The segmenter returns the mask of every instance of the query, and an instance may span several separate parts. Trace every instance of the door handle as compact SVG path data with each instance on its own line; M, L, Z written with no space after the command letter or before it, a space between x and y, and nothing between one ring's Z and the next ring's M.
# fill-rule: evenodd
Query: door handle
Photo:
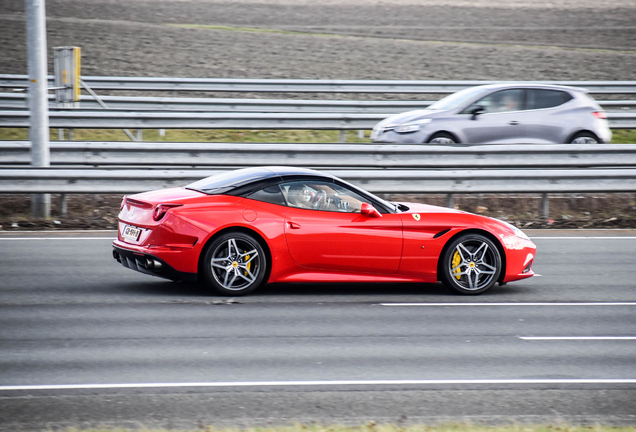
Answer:
M512 121L511 122L510 120L509 125L518 125L519 123L518 121L514 120Z
M289 221L287 222L289 227L289 228L294 229L299 229L301 227L300 224L293 222Z

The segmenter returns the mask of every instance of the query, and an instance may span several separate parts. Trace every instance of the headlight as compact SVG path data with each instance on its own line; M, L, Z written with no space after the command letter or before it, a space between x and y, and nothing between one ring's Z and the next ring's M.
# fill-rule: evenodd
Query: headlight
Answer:
M423 119L412 123L400 125L396 126L394 130L398 133L405 133L414 132L418 130L419 130L422 125L430 123L433 120L429 119Z
M509 223L504 221L499 220L497 221L501 222L510 228L516 236L526 240L530 240L530 238L521 230L515 226Z

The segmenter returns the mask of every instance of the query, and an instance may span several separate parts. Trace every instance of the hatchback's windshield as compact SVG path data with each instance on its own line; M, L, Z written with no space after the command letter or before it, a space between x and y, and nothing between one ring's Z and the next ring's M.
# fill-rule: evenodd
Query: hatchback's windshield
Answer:
M484 87L471 87L457 92L440 100L428 107L428 109L435 110L450 110L462 107L476 96L485 91Z

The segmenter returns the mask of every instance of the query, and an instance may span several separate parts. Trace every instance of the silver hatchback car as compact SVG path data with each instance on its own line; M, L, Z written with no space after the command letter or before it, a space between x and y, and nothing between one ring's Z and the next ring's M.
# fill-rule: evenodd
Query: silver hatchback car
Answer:
M410 111L388 117L377 124L372 131L371 138L373 142L412 144L430 143L437 144L471 143L609 143L612 135L605 113L595 100L583 89L562 86L525 84L497 84L467 88L438 101L426 109Z

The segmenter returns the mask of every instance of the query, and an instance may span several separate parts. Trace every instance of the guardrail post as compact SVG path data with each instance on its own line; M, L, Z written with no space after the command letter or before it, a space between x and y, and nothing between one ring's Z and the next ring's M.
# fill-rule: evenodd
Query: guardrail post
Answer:
M68 206L67 195L65 194L61 194L60 197L59 208L60 216L65 217L67 216L68 212Z
M358 130L358 139L364 139L365 137L365 131L363 130Z
M447 194L446 199L446 207L453 208L454 206L454 194L450 193L452 194Z
M64 129L60 128L58 130L58 140L60 141L64 141Z
M50 163L49 136L48 87L45 0L26 0L27 36L30 101L30 114L29 137L32 143L31 152L31 165L37 167L48 167ZM31 198L31 212L33 217L40 218L50 218L51 194L33 194Z
M165 137L166 135L166 130L164 129L159 129L159 136L161 137Z
M137 129L136 134L136 140L139 141L143 141L143 129Z
M549 200L547 192L542 194L541 203L541 218L546 220L549 219Z
M347 142L346 134L346 130L340 130L340 133L339 142L343 143Z

